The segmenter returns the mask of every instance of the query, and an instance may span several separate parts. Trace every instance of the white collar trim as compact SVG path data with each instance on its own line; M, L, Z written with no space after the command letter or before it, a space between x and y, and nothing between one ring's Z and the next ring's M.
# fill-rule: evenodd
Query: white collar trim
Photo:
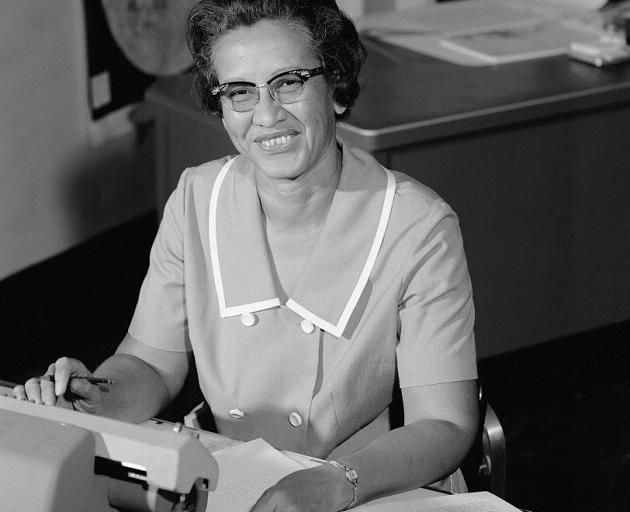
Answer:
M226 306L223 282L221 274L218 250L216 220L219 192L224 179L236 158L232 158L224 164L218 175L214 184L210 200L209 215L209 241L213 275L219 306L220 316L223 318L240 315L244 313L253 312L272 308L280 305L280 299L276 297L268 300L228 307Z
M395 191L395 179L391 171L384 168L387 176L387 187L380 218L376 233L369 253L364 266L351 295L336 325L329 323L303 307L291 299L288 300L286 305L301 316L321 328L337 337L341 337L346 326L355 307L358 302L371 273L383 241L392 208Z
M395 178L392 172L383 167L387 177L387 186L380 217L379 222L371 248L361 273L337 323L333 324L323 319L289 298L286 306L318 327L339 338L345 329L352 313L358 302L375 264L385 234L393 203L396 187ZM209 208L209 241L213 275L219 306L219 311L222 318L235 316L250 312L255 312L281 306L281 302L278 296L267 300L228 307L225 302L225 295L218 254L216 222L219 193L224 179L236 158L232 158L224 164L217 177L212 190Z

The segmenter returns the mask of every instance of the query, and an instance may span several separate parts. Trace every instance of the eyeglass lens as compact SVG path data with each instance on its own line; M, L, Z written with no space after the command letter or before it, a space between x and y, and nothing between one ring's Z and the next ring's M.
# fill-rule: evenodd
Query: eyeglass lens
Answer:
M283 104L288 104L299 100L303 93L304 89L305 79L296 74L287 74L279 77L272 81L268 86L269 94L277 101ZM259 99L259 86L240 84L230 84L221 93L221 98L234 110L238 112L248 111L254 108Z

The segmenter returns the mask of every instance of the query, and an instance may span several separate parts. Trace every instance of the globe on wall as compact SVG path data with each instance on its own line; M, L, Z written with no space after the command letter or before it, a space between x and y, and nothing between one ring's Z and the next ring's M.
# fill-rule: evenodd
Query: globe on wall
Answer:
M102 0L108 26L117 44L129 61L146 74L158 76L179 74L191 66L192 60L185 39L185 29L187 16L196 0Z

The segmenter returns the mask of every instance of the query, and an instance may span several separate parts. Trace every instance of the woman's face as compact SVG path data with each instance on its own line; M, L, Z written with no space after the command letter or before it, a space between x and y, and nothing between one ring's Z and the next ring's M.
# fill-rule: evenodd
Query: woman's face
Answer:
M237 150L251 159L259 170L270 179L294 179L315 171L320 166L336 163L335 118L335 109L340 113L344 110L334 103L331 90L323 74L311 78L306 82L303 96L296 103L280 104L271 97L267 87L259 88L260 100L250 112L235 112L222 104L224 126ZM276 21L261 21L250 27L241 27L229 32L220 38L214 52L214 65L219 82L245 81L260 84L282 72L297 69L311 69L322 65L311 52L310 43L295 31Z

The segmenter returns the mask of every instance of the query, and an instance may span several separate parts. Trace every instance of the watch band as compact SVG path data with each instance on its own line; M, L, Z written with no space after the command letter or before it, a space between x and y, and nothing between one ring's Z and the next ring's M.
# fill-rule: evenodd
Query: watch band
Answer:
M345 476L346 480L352 484L353 488L353 495L352 500L340 511L345 511L349 509L355 505L357 501L358 495L358 480L359 480L357 472L353 468L346 464L343 464L333 460L327 461L329 464L345 472Z

